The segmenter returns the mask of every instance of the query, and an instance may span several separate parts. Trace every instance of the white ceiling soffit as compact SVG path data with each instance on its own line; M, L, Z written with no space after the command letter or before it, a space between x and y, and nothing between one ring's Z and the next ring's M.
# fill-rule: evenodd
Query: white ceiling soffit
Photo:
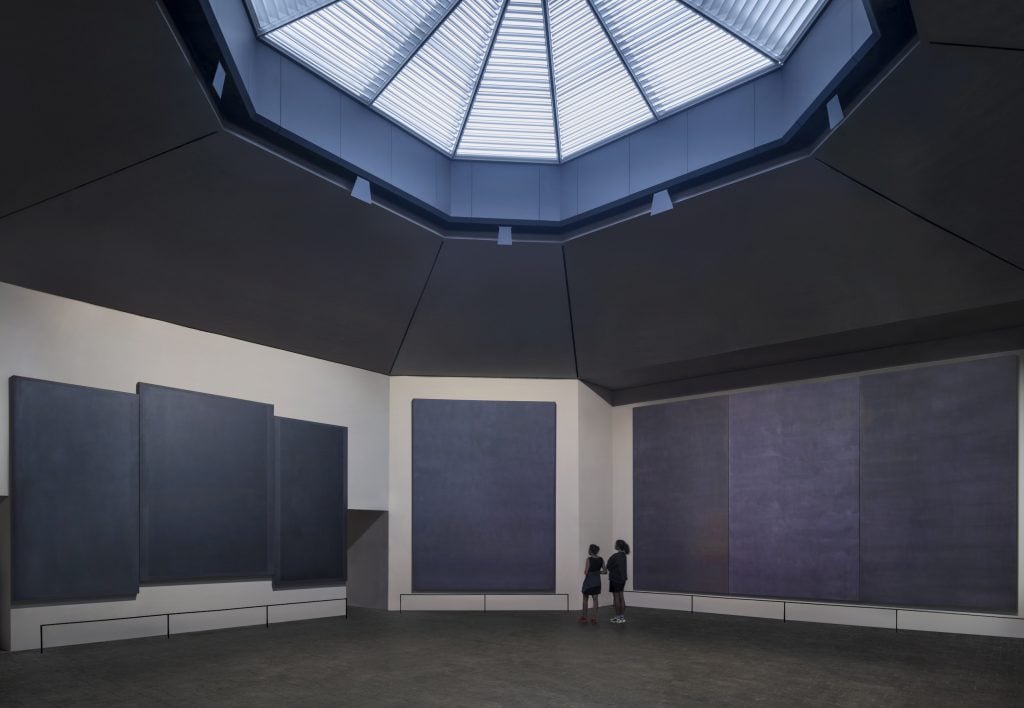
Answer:
M246 0L257 27L258 33L263 34L305 15L329 4L334 0Z
M427 140L450 156L455 148L475 91L505 3L501 0L463 0L385 88L373 105L391 118Z
M562 159L566 159L586 149L653 120L654 115L587 0L549 0L548 8L556 107L558 112Z
M373 98L444 17L456 0L341 0L302 17L264 35L267 41L362 99L369 101Z
M543 161L557 161L559 156L556 140L546 35L545 12L542 0L510 0L505 12L467 120L457 153L458 157L481 157Z
M604 22L659 117L772 69L777 65L773 60L676 0L593 0Z
M679 0L686 3L766 53L779 62L784 60L806 30L829 0Z

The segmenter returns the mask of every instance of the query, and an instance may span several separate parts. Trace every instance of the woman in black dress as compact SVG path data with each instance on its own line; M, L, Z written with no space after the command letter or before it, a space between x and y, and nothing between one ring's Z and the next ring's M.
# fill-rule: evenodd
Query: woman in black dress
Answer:
M614 623L625 623L624 585L628 577L627 572L627 557L630 552L629 544L620 539L615 542L616 552L608 559L607 570L609 577L609 589L613 596L615 615L610 621Z
M584 579L582 587L583 601L583 609L579 621L585 624L588 620L588 599L593 599L594 617L589 619L592 624L597 624L598 602L598 596L601 591L601 575L604 571L604 561L598 554L600 549L597 545L591 544L588 550L589 554L584 564Z

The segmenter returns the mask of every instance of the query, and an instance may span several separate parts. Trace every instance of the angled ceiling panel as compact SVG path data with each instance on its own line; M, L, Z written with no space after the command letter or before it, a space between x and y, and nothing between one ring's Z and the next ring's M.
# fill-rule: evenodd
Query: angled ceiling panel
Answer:
M784 60L816 17L829 0L681 0L731 31L777 60Z
M445 153L450 154L454 151L505 3L501 0L463 0L382 92L373 105L399 123L427 139Z
M576 378L562 251L559 245L532 243L500 246L493 242L453 240L445 242L394 367L392 375L425 375Z
M566 159L592 146L655 119L654 115L587 0L548 0L550 42L562 158Z
M367 101L372 99L441 20L456 0L341 0L300 18L264 35L268 42L345 89Z
M986 0L982 2L975 0L910 0L920 37L928 41L996 47L1024 49L1024 4L1018 0Z
M867 186L958 235L1024 267L1024 240L1019 215L1020 189L1024 177L1024 52L921 44L851 113L816 153L819 158Z
M5 4L3 27L0 31L0 62L10 69L5 75L1 127L4 145L0 168L0 216L52 196L155 155L218 129L217 116L155 2L121 2L110 8L92 3L22 3Z
M439 247L438 238L380 208L364 205L333 185L238 138L220 133L0 221L0 280L118 310L379 372L389 370Z
M557 161L559 156L556 141L549 66L546 38L545 13L542 0L510 0L481 79L457 152L457 157L479 157Z
M634 74L659 115L664 115L773 68L777 65L771 59L676 0L594 0L594 4Z
M629 221L577 240L565 246L580 377L615 389L621 371L671 369L675 363L1024 299L1024 273L913 216L810 158L678 203L671 212ZM629 384L655 383L635 378Z

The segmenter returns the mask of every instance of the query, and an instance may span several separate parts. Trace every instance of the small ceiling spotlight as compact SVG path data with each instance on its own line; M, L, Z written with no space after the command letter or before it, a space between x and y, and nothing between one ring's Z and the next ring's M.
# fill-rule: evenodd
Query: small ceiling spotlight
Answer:
M215 92L218 98L222 98L226 77L226 73L222 63L218 62L212 84Z
M844 118L844 114L840 100L837 94L827 102L827 110L830 130L835 129Z
M357 177L350 196L368 204L372 204L371 184L365 179L361 177Z
M653 194L651 209L651 217L666 211L672 210L674 206L670 196L667 190L662 190Z

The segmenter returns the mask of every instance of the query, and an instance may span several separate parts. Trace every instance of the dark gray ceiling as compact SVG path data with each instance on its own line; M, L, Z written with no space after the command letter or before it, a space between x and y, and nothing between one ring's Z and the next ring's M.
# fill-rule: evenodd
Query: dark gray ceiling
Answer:
M0 212L1 216L216 131L219 125L195 76L177 49L176 41L153 2L123 2L5 3L0 31L0 55L5 66L2 115L3 157L0 161Z
M812 155L684 200L672 212L628 221L561 246L445 240L381 208L361 204L331 181L255 144L220 121L155 2L111 0L98 4L23 3L7 11L0 41L0 61L13 67L0 120L7 146L0 167L0 280L154 318L381 372L400 374L580 378L608 389L618 402L1024 345L1024 259L1016 191L1023 180L1024 52L922 42L870 93ZM1007 47L1020 38L1018 2L972 3L953 0L914 2L928 41Z
M355 201L330 184L227 133L219 133L0 221L0 280L159 319L386 373L390 368L441 241L391 213Z
M663 366L722 354L1024 299L1024 272L1002 262L913 216L810 157L676 204L674 211L621 225L573 242L566 249L580 376L613 390L651 383L651 374L664 375Z
M983 46L1017 48L1024 48L1024 4L1019 0L911 0L912 5L920 36L926 41Z
M576 378L576 373L562 247L556 244L517 244L502 247L492 242L465 240L445 241L392 373L399 375L504 376L513 371L518 376L549 378Z
M1019 202L1024 173L1024 52L923 44L917 47L831 136L816 155L824 161L917 214L1024 267L1024 240L1020 221L1008 217ZM865 136L872 137L873 147L866 150Z

